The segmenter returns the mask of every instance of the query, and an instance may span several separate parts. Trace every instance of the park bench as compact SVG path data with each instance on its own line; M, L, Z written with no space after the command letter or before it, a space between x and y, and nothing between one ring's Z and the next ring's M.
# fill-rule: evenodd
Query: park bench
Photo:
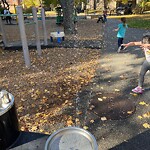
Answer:
M61 38L63 42L64 40L64 36L65 36L64 32L51 32L50 34L50 38L51 42L53 42L53 38L56 38L59 43L61 42Z

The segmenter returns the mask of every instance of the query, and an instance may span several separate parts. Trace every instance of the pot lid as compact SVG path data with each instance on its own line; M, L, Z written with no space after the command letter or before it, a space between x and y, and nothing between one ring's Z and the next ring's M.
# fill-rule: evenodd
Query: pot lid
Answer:
M0 91L0 116L1 116L7 112L13 105L14 103L14 99L13 95L5 90L1 90L3 91Z

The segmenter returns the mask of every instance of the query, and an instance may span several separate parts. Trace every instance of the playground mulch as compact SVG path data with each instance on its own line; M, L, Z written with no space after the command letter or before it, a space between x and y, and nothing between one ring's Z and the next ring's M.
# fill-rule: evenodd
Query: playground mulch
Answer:
M74 125L76 121L76 115L75 117L76 109L74 99L76 98L76 94L80 91L81 87L86 86L92 79L95 75L95 71L99 63L99 59L100 55L99 49L77 48L71 47L73 48L47 48L42 50L42 55L40 58L37 54L36 49L30 50L31 65L30 69L26 68L25 65L22 51L9 51L1 49L0 52L0 73L1 71L0 89L5 89L14 95L19 122L20 127L22 131L34 131L42 133L52 133L55 129L61 128L65 126ZM97 24L95 20L83 20L78 23L78 34L76 35L80 40L93 39L100 40L100 24ZM18 26L16 25L7 25L5 29L7 28L6 33L8 41L18 40L19 35ZM60 26L56 26L55 22L53 19L50 25L50 20L46 21L49 30L48 32L54 31L58 28L63 28ZM28 29L34 27L30 25L26 25L27 30L29 39L34 38L34 34ZM90 28L91 24L95 24L95 28Z

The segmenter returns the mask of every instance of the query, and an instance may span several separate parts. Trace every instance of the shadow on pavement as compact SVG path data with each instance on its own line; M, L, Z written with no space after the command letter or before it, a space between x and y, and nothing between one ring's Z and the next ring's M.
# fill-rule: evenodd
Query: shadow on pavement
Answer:
M11 150L39 150L44 149L45 144L47 139L49 136L49 135L37 133L29 132L21 132L19 137L15 143L8 149Z
M118 145L113 148L109 149L110 150L149 150L150 146L150 141L149 143L150 135L150 130L148 130L136 136L131 139L128 139L130 140L124 142L119 145Z

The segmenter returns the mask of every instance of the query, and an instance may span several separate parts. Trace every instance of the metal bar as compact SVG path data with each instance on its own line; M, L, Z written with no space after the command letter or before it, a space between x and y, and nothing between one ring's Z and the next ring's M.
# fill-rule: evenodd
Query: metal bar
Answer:
M35 23L35 30L36 40L36 44L39 57L40 55L41 57L41 52L42 54L41 49L41 45L39 35L39 31L38 33L39 29L38 24L37 14L37 10L34 6L32 9L33 19Z
M0 16L0 28L2 36L2 39L5 47L7 47L6 33L5 32L3 25L2 18Z
M45 22L45 11L43 7L41 10L41 11L42 25L44 33L44 45L48 45L47 36L47 34Z
M29 53L27 42L26 33L25 32L24 19L23 15L22 6L17 6L16 9L17 11L18 21L20 32L20 34L22 43L24 58L26 67L30 68L31 66L30 58Z

